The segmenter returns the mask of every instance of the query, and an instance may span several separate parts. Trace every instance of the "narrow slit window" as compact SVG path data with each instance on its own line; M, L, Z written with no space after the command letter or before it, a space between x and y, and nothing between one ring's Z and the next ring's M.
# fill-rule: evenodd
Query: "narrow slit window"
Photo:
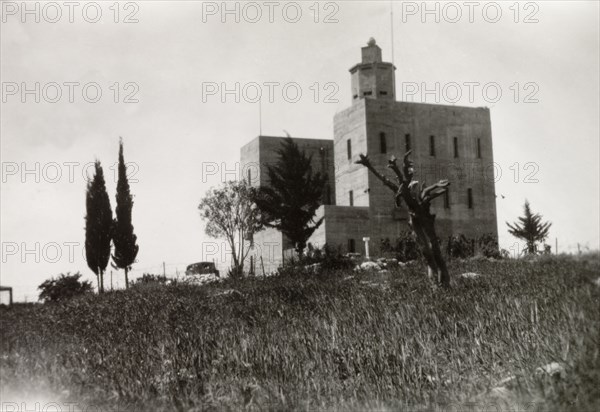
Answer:
M454 137L453 140L454 158L458 158L459 157L458 144L458 138L456 137Z
M405 150L406 152L410 151L412 147L411 144L411 135L409 134L405 134Z
M435 145L435 136L431 135L429 141L429 154L434 157L436 156Z
M350 206L354 206L354 203L353 192L351 189L349 192L349 204Z
M473 202L472 189L470 188L469 187L467 192L468 200L468 207L469 209L473 209Z
M386 134L382 132L381 134L380 132L380 152L383 154L387 153L387 149Z
M450 206L449 189L447 188L444 194L444 208L449 210Z
M251 185L252 183L251 175L251 171L249 168L247 172L248 185Z
M352 156L352 148L351 141L349 138L347 141L347 154L348 160L351 160Z
M481 140L479 137L477 140L477 158L481 158Z
M353 239L348 239L348 252L351 253L355 253L355 240Z

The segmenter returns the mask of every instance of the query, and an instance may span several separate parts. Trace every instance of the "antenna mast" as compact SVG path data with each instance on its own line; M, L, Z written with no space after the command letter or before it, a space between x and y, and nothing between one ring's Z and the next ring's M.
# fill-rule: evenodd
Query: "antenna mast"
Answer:
M263 135L262 134L262 104L261 106L262 97L261 97L258 102L259 112L259 136Z
M390 12L391 34L391 56L393 68L392 71L393 76L392 77L392 84L394 95L395 96L396 96L396 92L395 75L394 71L395 67L394 50L394 27L393 6L393 0L390 0Z

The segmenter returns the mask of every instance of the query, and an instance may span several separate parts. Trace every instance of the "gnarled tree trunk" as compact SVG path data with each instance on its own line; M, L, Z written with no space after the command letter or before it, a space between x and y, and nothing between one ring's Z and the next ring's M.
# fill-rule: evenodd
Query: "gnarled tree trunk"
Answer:
M395 174L397 178L397 184L391 181L373 167L367 156L361 154L359 159L356 163L366 167L387 187L395 193L396 206L401 206L403 200L408 208L410 218L409 222L412 229L415 234L428 267L428 275L431 281L446 288L450 287L450 279L447 267L441 251L439 239L435 230L435 216L430 211L430 202L437 197L445 193L449 184L448 180L443 180L433 185L426 187L413 179L414 172L413 164L408 157L412 151L408 151L404 157L402 170L398 167L396 158L392 157L388 162L388 166Z

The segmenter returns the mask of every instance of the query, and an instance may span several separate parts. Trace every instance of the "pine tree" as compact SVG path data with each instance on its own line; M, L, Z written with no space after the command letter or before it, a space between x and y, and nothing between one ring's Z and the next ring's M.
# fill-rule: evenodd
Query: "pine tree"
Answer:
M542 215L532 213L529 202L526 199L524 207L524 216L518 218L519 221L512 224L506 223L509 228L509 233L518 238L526 241L527 247L527 253L534 254L537 252L537 247L536 243L544 241L547 238L551 222L542 222Z
M270 182L268 186L261 187L254 200L265 217L264 224L269 227L276 228L291 240L299 257L301 257L307 241L312 234L322 223L323 218L314 221L316 210L321 204L327 177L319 172L313 173L311 165L311 156L307 156L305 152L300 150L296 143L288 136L277 151L278 161L273 165L266 166Z
M87 184L86 203L85 249L88 267L95 273L98 281L98 289L100 293L104 291L103 276L105 270L109 262L110 256L112 229L112 211L108 194L107 195L103 170L99 161L95 161L95 174L92 180Z
M115 248L112 258L114 263L114 267L124 269L126 288L128 288L128 273L136 259L140 247L136 243L137 237L134 233L134 229L132 223L132 210L133 202L127 177L127 171L123 154L123 143L121 138L119 145L119 153L118 176L116 199L116 216L114 220L113 236L113 240Z

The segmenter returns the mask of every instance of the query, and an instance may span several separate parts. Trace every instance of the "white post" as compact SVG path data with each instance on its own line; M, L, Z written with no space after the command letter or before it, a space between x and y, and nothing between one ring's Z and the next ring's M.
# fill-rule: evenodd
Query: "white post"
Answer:
M369 256L369 244L370 238L368 237L363 237L362 241L363 240L365 244L365 256L368 260Z

